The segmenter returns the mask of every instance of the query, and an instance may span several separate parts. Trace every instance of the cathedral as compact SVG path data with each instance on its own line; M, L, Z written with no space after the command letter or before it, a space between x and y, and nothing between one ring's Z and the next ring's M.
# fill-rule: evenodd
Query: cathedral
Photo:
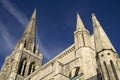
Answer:
M117 52L113 46L99 22L94 13L92 16L93 34L90 34L88 30L85 27L79 15L80 14L77 14L76 27L76 29L73 34L74 34L74 43L45 64L42 64L43 57L42 53L39 52L38 47L36 43L36 9L35 9L22 36L18 41L11 54L10 55L6 57L0 72L0 80L120 80L120 60L119 56Z

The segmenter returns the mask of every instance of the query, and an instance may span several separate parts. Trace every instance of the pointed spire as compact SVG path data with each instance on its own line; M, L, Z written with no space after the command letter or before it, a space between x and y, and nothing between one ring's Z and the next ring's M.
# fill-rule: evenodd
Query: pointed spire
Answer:
M80 17L78 13L77 14L77 19L76 30L81 29L85 29L85 27L83 23L81 18Z
M113 46L106 34L100 24L95 15L96 14L92 14L92 19L94 31L94 34L96 47L97 52L98 52L104 49L111 49L115 51L116 53L116 51Z
M36 9L34 9L34 11L29 22L28 23L28 24L25 30L21 39L20 40L19 44L24 43L24 48L28 49L29 50L33 50L33 47L34 49L36 42L35 44L36 40Z
M36 9L35 9L29 22L25 31L24 30L24 34L34 32L35 34L36 24L35 26L36 20Z
M35 8L32 16L31 19L36 19L36 8Z
M80 47L86 46L90 46L91 45L90 42L90 38L89 40L90 36L89 31L86 29L83 23L81 18L80 17L78 13L77 14L77 20L76 29L74 33L74 37L76 49L78 49Z

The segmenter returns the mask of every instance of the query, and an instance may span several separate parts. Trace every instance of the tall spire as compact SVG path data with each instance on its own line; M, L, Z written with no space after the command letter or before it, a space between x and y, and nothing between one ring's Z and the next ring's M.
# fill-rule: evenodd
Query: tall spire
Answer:
M35 9L29 22L26 29L25 28L24 35L27 35L25 34L30 35L31 35L35 37L36 27L36 9Z
M85 29L85 27L83 23L81 18L80 17L78 13L77 14L77 19L76 30L81 29Z
M28 23L28 24L24 32L22 37L19 42L19 43L18 47L19 45L29 50L34 50L34 48L36 44L35 45L36 35L36 9L34 9L34 11L29 22Z
M97 52L99 52L104 49L113 49L111 50L116 51L113 46L106 34L102 28L100 24L95 15L96 14L92 14L92 19L94 32L95 42Z

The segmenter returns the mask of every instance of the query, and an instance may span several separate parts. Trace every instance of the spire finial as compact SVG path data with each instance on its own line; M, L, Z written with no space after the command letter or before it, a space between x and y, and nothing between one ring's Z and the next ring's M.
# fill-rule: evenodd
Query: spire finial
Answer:
M31 19L36 19L36 8L35 8L32 16Z
M98 25L101 26L94 13L92 13L92 18L93 24L94 26L92 27L97 27L94 25Z
M35 8L30 20L24 33L28 33L35 32L36 24L35 26L36 22L36 8Z
M77 13L77 20L76 29L84 29L85 28L81 18L80 17L79 13Z
M95 16L95 13L92 13L92 17Z

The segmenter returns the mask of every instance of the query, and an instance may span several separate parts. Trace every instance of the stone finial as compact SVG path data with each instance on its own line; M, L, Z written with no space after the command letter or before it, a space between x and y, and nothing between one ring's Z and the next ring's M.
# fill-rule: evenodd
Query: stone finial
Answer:
M85 29L85 27L82 21L82 19L81 19L79 14L77 12L77 20L76 29Z

